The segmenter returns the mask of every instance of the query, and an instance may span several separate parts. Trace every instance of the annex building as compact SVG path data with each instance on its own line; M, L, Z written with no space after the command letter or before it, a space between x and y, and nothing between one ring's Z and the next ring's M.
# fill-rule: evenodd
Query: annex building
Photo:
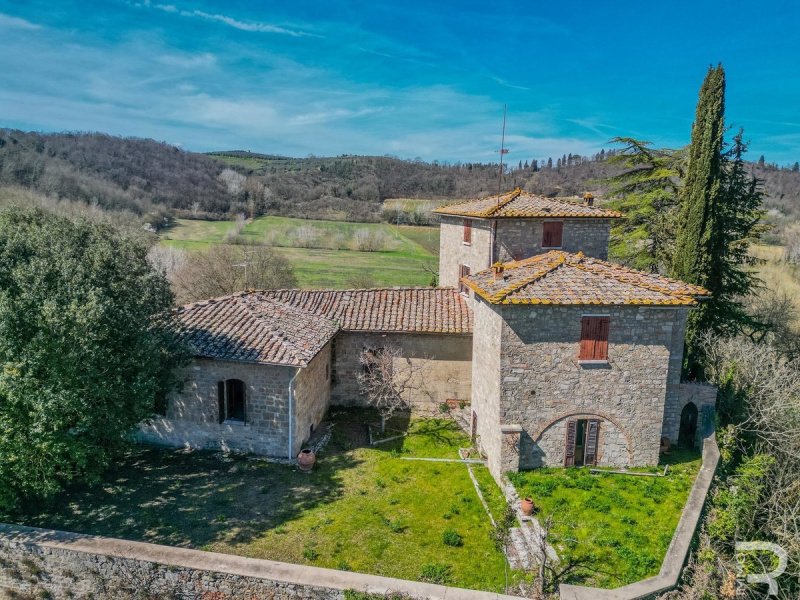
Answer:
M657 275L639 272L606 261L610 227L621 215L586 202L539 197L517 189L509 193L445 206L434 211L440 216L440 287L351 290L277 290L244 292L183 306L177 312L181 335L195 355L184 373L185 387L170 398L166 415L143 424L138 434L140 440L176 446L229 449L285 458L294 458L332 405L367 405L357 384L363 350L379 351L390 346L402 350L394 369L400 375L413 364L415 381L405 391L415 410L434 413L444 401L465 405L473 439L487 458L492 474L544 466L600 465L625 466L656 464L662 439L692 443L696 440L698 420L713 411L717 389L680 381L687 312L709 295L705 289Z

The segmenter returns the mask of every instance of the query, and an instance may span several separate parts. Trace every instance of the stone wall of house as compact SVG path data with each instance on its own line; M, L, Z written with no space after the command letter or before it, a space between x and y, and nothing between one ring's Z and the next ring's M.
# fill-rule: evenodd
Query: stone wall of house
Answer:
M526 434L521 438L520 467L557 466L564 463L564 420L594 415L600 419L598 462L609 466L657 464L664 408L671 363L670 354L683 346L673 339L675 319L682 319L686 309L626 306L593 308L504 306L500 310L504 320L502 335L502 412L508 422L521 424ZM602 314L610 316L608 364L579 364L578 357L581 326L581 317L586 314Z
M458 287L460 274L459 265L468 265L473 273L483 270L491 266L492 221L483 219L472 219L472 235L470 245L463 242L464 217L441 216L440 225L439 285L443 287Z
M673 368L681 362L670 355L682 352L683 340L672 337L684 329L674 321L685 319L686 309L628 306L588 308L584 307L511 305L494 307L477 298L475 302L474 365L491 365L499 346L500 392L478 381L481 375L476 372L473 377L473 404L476 411L498 412L501 426L518 425L523 427L519 442L519 469L563 465L566 421L570 419L595 418L600 420L598 462L603 465L644 465L657 463L668 382L675 377ZM578 360L581 318L585 314L603 314L610 316L609 359L607 364L580 364ZM509 461L491 456L501 444L484 440L488 433L481 432L483 448L490 455L490 468L497 469L493 460L507 468ZM479 324L492 318L500 321L500 331ZM485 315L487 311L495 312L495 317Z
M575 253L581 250L588 256L607 260L611 219L585 218L582 219L497 219L496 234L496 250L494 254L497 260L504 262L526 258L545 252L553 248L543 248L543 222L547 220L563 221L562 250Z
M415 410L422 412L436 412L441 403L449 399L455 399L469 401L471 396L472 336L468 334L434 334L341 332L332 341L333 384L330 403L341 406L367 406L368 400L360 394L357 377L361 372L360 354L366 348L380 348L395 345L402 349L404 360L394 366L397 372L402 373L407 360L422 367L418 372L419 381L414 381L408 396Z
M124 600L147 598L194 600L343 600L348 590L383 597L440 600L455 598L466 600L516 600L511 596L310 566L285 563L203 551L36 528L0 524L0 598L26 598Z
M324 417L329 407L331 386L330 378L331 368L331 341L312 360L307 367L300 370L294 385L294 413L293 424L294 430L292 443L293 447L293 454L296 455L312 434L312 425L315 430Z
M141 425L135 437L142 442L171 446L242 451L271 456L287 457L289 453L288 441L288 397L289 383L296 373L297 368L204 359L194 359L183 372L184 382L182 390L170 397L166 416L155 418ZM227 379L239 379L245 383L246 422L226 421L219 424L218 382Z
M700 383L679 383L668 385L663 422L662 435L668 438L675 444L679 438L681 414L685 406L691 402L698 408L698 425L696 441L698 444L702 437L704 426L703 419L712 417L715 410L718 389L712 385Z
M473 433L478 447L487 458L490 470L497 479L504 471L509 470L509 464L502 464L504 453L502 448L503 442L500 428L503 421L500 408L501 344L502 317L490 305L480 299L473 302L474 316L472 387L472 401L471 408L474 415L473 419L477 426Z

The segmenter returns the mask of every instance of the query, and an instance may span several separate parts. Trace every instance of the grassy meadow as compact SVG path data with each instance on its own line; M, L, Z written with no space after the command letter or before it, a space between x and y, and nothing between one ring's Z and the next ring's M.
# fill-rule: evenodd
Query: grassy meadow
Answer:
M212 244L254 244L271 246L290 261L301 288L338 288L384 286L426 286L431 284L432 274L438 267L439 228L404 225L397 226L384 223L359 223L339 221L310 220L284 217L266 216L247 221L215 221L180 219L161 236L164 245L191 251L201 250Z
M343 411L332 416L334 427L329 445L318 454L318 461L312 473L250 457L213 453L137 448L95 486L75 487L62 496L52 509L29 513L22 521L28 524L239 555L502 592L505 584L505 558L490 539L491 525L463 463L410 461L406 457L458 458L457 449L469 445L469 440L452 421L433 419L412 422L407 437L374 447L365 446L366 424L375 416ZM503 510L502 494L484 466L474 466L495 515Z
M791 264L784 260L785 250L784 246L768 245L757 245L751 247L751 254L760 261L756 264L756 271L765 288L786 296L793 299L798 314L800 314L800 267ZM800 322L794 324L800 327Z
M553 515L552 541L560 557L578 560L582 566L575 571L576 578L583 583L605 588L617 587L658 574L660 567L701 464L699 451L674 449L669 457L661 457L671 468L666 477L643 477L613 474L591 474L587 468L545 468L509 474L521 497L531 497L540 510L539 519ZM656 473L663 467L640 470Z

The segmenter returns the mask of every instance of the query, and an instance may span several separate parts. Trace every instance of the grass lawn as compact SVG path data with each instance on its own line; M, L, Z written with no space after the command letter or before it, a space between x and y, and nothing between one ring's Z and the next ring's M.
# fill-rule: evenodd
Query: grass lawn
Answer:
M401 457L457 457L457 449L469 442L450 420L412 421L409 436L375 447L363 447L366 413L343 411L332 417L335 432L312 474L256 459L197 452L137 448L97 486L70 490L58 498L58 507L29 514L18 520L27 524L262 558L412 579L429 579L469 588L503 591L505 557L495 549L489 537L491 526L463 464L405 460ZM502 511L502 495L485 468L478 466L475 470L494 510ZM461 545L445 545L443 535L451 529L450 540L461 540Z
M240 235L241 240L254 244L270 245L290 260L300 286L304 288L342 288L353 287L353 276L367 277L373 286L428 286L432 276L426 268L436 270L438 266L439 230L434 227L396 226L384 223L359 223L336 221L311 220L268 216L255 219L246 225ZM210 244L226 243L226 236L234 230L233 221L211 221L179 219L175 225L162 235L162 244L190 250L204 249ZM360 233L369 232L381 240L379 251L359 251L353 238ZM302 243L298 238L300 232L311 238Z
M678 522L689 492L701 465L699 451L673 450L666 460L671 466L667 477L640 477L612 474L591 475L586 468L554 468L523 472L509 475L521 497L530 496L540 509L540 519L553 514L553 543L562 560L580 560L585 566L575 572L574 582L608 588L617 587L657 574ZM660 472L656 468L641 471Z

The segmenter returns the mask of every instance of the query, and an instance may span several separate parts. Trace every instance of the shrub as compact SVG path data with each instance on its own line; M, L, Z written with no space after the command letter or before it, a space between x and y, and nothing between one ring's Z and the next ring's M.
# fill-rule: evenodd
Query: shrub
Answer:
M313 561L319 558L319 554L316 549L310 546L306 546L303 551L303 556L306 560Z
M449 565L437 563L426 563L422 568L419 578L421 581L438 584L446 584L450 582L452 569Z
M458 547L463 546L463 537L454 530L452 529L446 529L442 535L442 541L445 545L453 547Z

